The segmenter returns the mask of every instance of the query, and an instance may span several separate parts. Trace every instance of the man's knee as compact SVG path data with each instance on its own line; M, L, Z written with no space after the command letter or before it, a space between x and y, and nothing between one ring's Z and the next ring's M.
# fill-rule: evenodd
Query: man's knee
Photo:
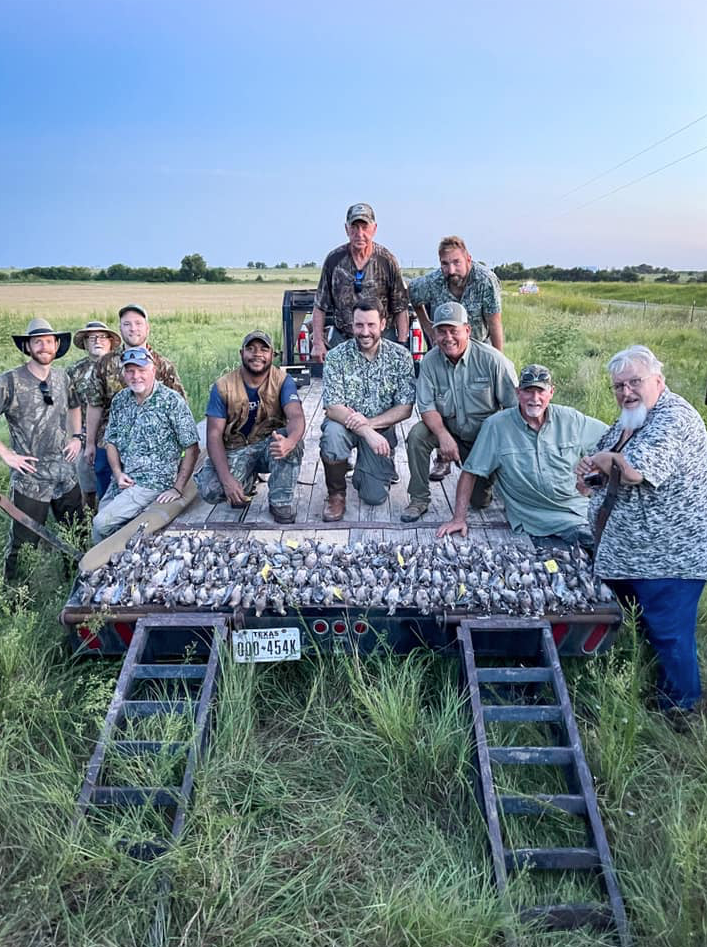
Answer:
M429 429L423 421L419 421L409 431L407 437L407 445L408 451L425 451L429 453L438 445L438 438Z
M320 442L320 452L323 460L331 462L346 460L351 450L351 443L348 431L343 425L338 422L327 419L322 426L322 430Z

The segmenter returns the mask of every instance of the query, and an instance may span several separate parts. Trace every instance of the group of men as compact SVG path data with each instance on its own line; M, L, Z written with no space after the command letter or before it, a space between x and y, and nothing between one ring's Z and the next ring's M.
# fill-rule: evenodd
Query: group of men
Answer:
M649 349L636 345L617 354L607 365L621 415L612 427L569 407L552 404L554 388L550 369L536 363L525 366L518 375L504 354L500 288L493 271L473 261L461 237L445 237L439 244L440 268L405 285L394 255L374 241L377 225L371 205L360 203L348 208L345 226L348 242L327 255L314 302L312 359L323 360L323 421L319 448L328 495L321 515L326 522L344 520L351 458L355 450L352 484L366 504L382 505L398 475L395 465L396 425L410 417L416 402L421 419L408 432L409 497L401 518L410 524L425 515L430 503L430 479L444 479L453 463L461 467L452 519L438 528L438 535L467 532L467 507L487 507L495 484L512 528L530 535L538 547L562 541L596 547L595 574L611 583L622 600L634 599L659 660L659 702L664 709L692 710L701 697L695 638L697 606L707 572L707 432L698 411L667 388L661 364ZM12 498L18 507L42 523L51 507L58 520L67 521L85 504L97 507L93 521L94 541L103 539L152 503L180 499L199 455L197 430L175 367L148 345L149 321L145 308L132 303L119 311L120 334L94 320L74 335L74 344L88 354L64 373L51 364L69 350L70 332L55 332L45 320L33 319L25 334L12 337L29 361L0 377L0 411L8 420L13 449L0 445L0 458L12 468ZM207 406L207 457L195 479L202 498L243 508L251 501L257 474L269 473L269 508L276 523L294 523L296 487L303 453L305 418L294 380L274 364L274 345L267 333L253 330L243 340L240 366L214 383ZM408 342L408 301L419 318L429 345L416 380ZM6 577L16 575L19 545L36 537L14 523L5 564ZM325 338L327 313L334 323Z

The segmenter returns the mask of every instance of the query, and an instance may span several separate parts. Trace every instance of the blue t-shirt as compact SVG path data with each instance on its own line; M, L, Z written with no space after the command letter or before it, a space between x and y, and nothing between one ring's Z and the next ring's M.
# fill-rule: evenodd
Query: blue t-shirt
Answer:
M249 400L249 412L247 420L241 428L240 432L245 438L249 434L255 422L258 408L260 401L257 388L251 387L244 382L245 389ZM217 389L217 385L213 384L206 410L206 416L227 419L227 408ZM287 404L300 401L295 381L288 375L283 383L280 392L280 404L284 408Z

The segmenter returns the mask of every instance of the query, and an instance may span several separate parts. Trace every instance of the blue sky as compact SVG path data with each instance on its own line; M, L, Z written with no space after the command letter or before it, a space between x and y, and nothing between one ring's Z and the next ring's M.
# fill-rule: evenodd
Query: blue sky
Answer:
M348 204L365 199L375 207L379 239L406 265L432 265L440 236L460 232L475 258L496 264L505 261L606 266L644 262L681 268L707 268L707 150L602 200L593 199L707 144L707 118L569 197L567 192L707 112L706 5L703 0L596 0L591 4L544 2L367 2L236 3L177 0L4 0L0 37L0 266L83 264L178 265L183 254L200 251L212 265L243 265L250 259L321 262L329 249L343 241L343 217Z

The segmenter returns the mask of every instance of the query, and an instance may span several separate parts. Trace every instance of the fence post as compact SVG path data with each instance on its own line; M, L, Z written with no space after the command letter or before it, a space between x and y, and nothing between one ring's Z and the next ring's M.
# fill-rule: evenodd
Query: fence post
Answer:
M643 315L645 316L646 315L647 307L647 299L644 299Z
M690 316L690 323L692 323L694 315L696 300L693 299Z

